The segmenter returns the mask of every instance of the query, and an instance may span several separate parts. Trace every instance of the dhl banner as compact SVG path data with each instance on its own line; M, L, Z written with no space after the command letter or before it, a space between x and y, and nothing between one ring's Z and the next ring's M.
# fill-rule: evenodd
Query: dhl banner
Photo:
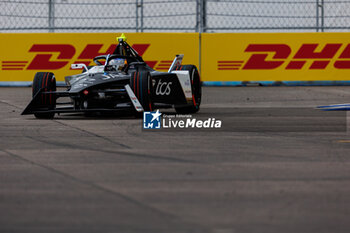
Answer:
M201 80L208 84L225 84L264 83L303 82L307 84L331 81L333 84L350 81L350 33L201 33L126 33L127 41L144 59L153 68L160 71L167 71L176 54L185 54L183 64L196 64L201 70ZM58 81L63 81L65 76L79 73L80 70L70 70L70 64L77 63L84 63L88 65L93 65L92 59L96 56L113 52L117 43L116 38L122 33L53 33L13 34L1 33L0 38L0 86L15 83L30 85L36 72L45 71L50 71L54 73Z
M242 82L265 82L278 83L286 81L318 81L320 84L323 81L335 81L350 80L350 33L214 33L206 33L201 35L201 62L202 80L209 81L233 82L237 81Z
M0 56L1 69L0 67L0 81L4 86L7 82L25 84L29 85L32 81L36 72L45 71L49 71L54 73L57 81L63 81L65 76L79 73L82 71L70 69L70 64L77 63L84 63L87 65L94 65L92 59L96 56L103 54L113 53L117 44L116 37L122 33L54 33L12 34L8 34L2 33L0 36L1 51ZM183 63L199 65L199 45L198 34L194 33L188 33L184 34L176 33L126 33L127 41L143 58L152 68L161 71L167 71L171 64L176 54L185 54Z

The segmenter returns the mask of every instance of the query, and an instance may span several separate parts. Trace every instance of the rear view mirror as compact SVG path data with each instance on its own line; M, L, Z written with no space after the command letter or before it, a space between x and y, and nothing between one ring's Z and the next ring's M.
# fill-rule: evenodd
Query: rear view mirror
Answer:
M86 69L84 70L88 71L88 69L86 65L82 63L77 63L79 64L71 64L71 69Z

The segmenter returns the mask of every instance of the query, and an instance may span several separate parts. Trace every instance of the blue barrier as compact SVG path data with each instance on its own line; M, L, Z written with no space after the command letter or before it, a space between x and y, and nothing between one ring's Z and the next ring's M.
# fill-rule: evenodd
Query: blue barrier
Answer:
M27 81L19 82L2 81L0 83L0 87L30 87L32 86L32 82ZM64 86L66 85L64 81L59 81L55 83L57 84L55 85L60 86Z
M244 81L204 81L206 82L202 82L203 86L350 86L350 81L278 81L280 82L272 81L255 81L257 82L251 81L250 82ZM0 82L0 87L28 87L32 86L32 82L26 82L28 81L20 82L7 82L4 81ZM57 81L57 86L65 86L65 82L61 81Z

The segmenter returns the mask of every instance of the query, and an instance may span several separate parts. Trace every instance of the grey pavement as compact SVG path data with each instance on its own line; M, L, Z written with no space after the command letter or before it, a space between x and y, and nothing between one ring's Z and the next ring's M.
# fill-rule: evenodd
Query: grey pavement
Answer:
M350 232L350 135L347 131L346 115L333 115L313 109L319 105L350 102L350 87L204 87L202 109L199 113L199 117L217 117L222 119L224 129L220 131L145 132L141 130L141 121L132 117L86 117L74 114L56 116L54 120L39 120L31 116L20 116L21 112L31 98L31 88L0 88L0 232L168 232L205 232L222 233L253 232L299 233L314 232ZM289 115L276 115L275 109L285 109ZM312 115L297 115L304 109L311 110Z

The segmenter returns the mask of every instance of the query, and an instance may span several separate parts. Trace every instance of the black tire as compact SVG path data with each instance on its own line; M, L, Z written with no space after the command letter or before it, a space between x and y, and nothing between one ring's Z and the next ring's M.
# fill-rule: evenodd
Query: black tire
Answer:
M33 82L32 91L32 93L33 99L37 94L42 88L42 92L55 91L56 91L56 82L54 74L50 72L39 72L35 74L35 76ZM45 110L51 110L55 109L56 103L56 98L55 94L40 94L40 97L38 97L36 103L35 101L35 106L38 108ZM41 119L51 119L54 117L55 113L34 113L35 117Z
M201 89L201 85L200 76L197 67L193 65L181 65L183 66L178 66L173 70L185 70L189 71L193 96L193 105L181 107L175 107L176 112L180 114L189 114L198 112L200 108L201 98L201 93L202 93Z
M131 75L130 82L130 86L135 95L138 99L144 110L145 111L153 111L154 107L154 105L152 101L151 100L151 95L152 91L151 90L152 87L151 80L152 82L150 72L146 71L136 71Z

